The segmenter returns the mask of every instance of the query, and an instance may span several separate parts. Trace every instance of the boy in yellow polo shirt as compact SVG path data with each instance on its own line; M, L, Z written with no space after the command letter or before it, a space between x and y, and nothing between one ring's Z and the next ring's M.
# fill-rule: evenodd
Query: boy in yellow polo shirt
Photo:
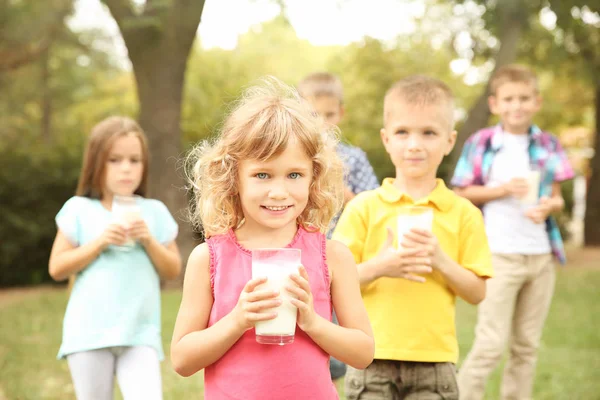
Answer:
M467 200L456 195L436 178L437 170L444 156L449 154L455 143L456 133L453 128L454 100L450 90L442 81L422 76L412 76L398 82L389 89L384 100L384 128L380 131L383 143L396 169L396 179L386 178L379 189L360 193L347 204L332 238L347 244L353 254L358 265L362 293L374 331L376 347L375 360L366 370L348 369L345 386L347 399L407 399L415 397L426 399L458 399L455 365L459 356L455 328L455 295L473 304L479 303L485 296L485 280L492 276L491 259L481 212ZM433 231L414 229L396 240L393 233L400 207L414 205L430 207L434 213Z

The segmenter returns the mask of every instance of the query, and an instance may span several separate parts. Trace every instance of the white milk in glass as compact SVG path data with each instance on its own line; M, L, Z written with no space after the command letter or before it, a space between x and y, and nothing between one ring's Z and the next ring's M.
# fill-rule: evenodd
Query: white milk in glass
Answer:
M433 209L426 207L415 206L413 207L404 207L400 209L397 219L397 238L398 244L397 248L400 249L403 238L411 229L416 228L431 231L433 223Z
M113 220L119 224L127 228L132 222L141 218L141 214L139 206L134 196L129 197L127 196L113 196L112 210ZM121 250L129 250L135 246L135 241L128 237L126 241L123 245L115 246L116 249Z
M528 184L528 190L525 196L521 198L521 202L526 205L533 205L537 204L540 187L540 179L541 175L539 170L531 170L526 177Z
M298 273L298 269L301 264L301 249L266 249L252 250L252 278L267 277L267 282L258 289L279 290L282 304L274 309L277 313L277 318L270 320L255 323L256 342L264 344L277 344L281 345L293 343L296 328L297 308L290 302L291 296L284 288L290 281L290 275Z

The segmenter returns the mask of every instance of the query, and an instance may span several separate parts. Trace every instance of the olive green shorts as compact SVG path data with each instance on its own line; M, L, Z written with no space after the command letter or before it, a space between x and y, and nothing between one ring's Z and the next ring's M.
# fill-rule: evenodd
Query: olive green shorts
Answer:
M432 363L428 362L415 362L384 360L374 360L370 366L363 370L358 370L348 366L345 381L345 394L348 400L459 400L458 389L456 379L456 365L449 362Z

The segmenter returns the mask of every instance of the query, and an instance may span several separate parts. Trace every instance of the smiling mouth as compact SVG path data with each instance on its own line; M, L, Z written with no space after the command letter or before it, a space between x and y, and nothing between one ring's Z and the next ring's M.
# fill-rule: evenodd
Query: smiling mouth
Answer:
M282 211L286 209L292 207L290 206L261 206L268 210L273 211Z

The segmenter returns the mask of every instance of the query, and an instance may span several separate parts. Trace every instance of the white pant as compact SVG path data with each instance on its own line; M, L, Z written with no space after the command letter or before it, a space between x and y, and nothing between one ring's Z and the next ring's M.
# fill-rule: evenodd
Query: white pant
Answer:
M113 347L75 353L68 355L67 360L71 373L77 400L113 400L114 380L115 374L124 400L162 400L162 387L160 365L156 351L152 347L142 346L135 347Z

